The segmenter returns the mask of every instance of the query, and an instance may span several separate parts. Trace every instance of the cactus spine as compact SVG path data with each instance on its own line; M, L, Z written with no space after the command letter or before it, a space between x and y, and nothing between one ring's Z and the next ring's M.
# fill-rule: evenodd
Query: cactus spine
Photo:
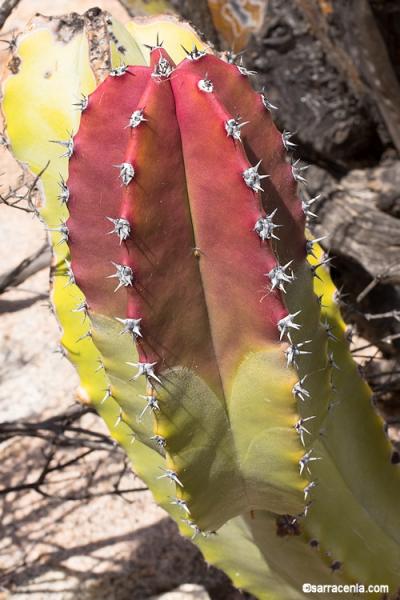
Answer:
M114 59L109 76L98 86L87 62L76 71L71 55L61 61L74 83L81 124L70 127L73 111L57 91L61 117L53 123L44 104L40 118L45 127L34 141L25 130L36 131L20 93L36 76L23 54L21 73L8 80L3 108L14 153L36 170L52 150L64 169L57 171L54 165L42 176L47 200L41 212L51 231L58 263L53 296L64 333L64 347L80 372L84 387L116 438L125 446L136 470L162 504L211 561L225 568L236 583L263 598L301 598L301 583L357 582L398 584L399 542L399 479L381 423L369 404L370 392L351 361L329 279L317 244L304 238L304 224L311 207L296 197L296 183L304 181L302 166L286 159L290 139L274 127L267 98L252 89L246 68L214 56L196 40L175 64L157 37L146 66L140 46L128 41L135 58L130 62ZM188 39L188 29L166 20L166 30ZM25 45L43 51L34 32ZM79 50L86 39L80 32ZM38 65L47 61L38 53ZM66 138L66 129L78 131ZM163 22L154 27L162 34Z

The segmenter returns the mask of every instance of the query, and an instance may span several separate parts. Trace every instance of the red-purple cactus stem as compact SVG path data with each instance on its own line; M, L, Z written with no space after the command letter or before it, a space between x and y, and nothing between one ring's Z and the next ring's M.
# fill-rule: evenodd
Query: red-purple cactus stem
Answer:
M241 357L271 341L277 341L289 333L290 326L282 321L288 314L281 295L292 280L292 268L305 257L304 212L296 196L296 185L291 166L286 159L287 140L276 129L260 95L253 90L247 77L237 67L209 54L191 55L176 67L163 49L158 47L151 51L151 67L128 67L105 80L85 103L79 130L74 140L67 185L70 216L67 223L73 272L91 310L121 320L121 328L131 334L138 347L140 363L150 364L153 374L174 366L187 366L206 380L222 399ZM278 265L276 239L280 240Z

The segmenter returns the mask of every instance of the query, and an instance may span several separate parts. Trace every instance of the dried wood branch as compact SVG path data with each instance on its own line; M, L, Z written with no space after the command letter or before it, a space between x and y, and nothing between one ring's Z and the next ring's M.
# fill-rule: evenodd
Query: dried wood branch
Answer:
M44 497L62 500L86 500L96 497L107 495L118 495L129 501L125 494L140 492L148 490L145 486L128 487L123 485L123 477L130 472L128 461L120 449L110 437L94 429L87 429L79 423L87 414L96 415L95 411L91 407L75 406L54 416L38 422L26 421L0 423L0 447L17 439L21 440L31 438L37 438L42 444L41 449L42 463L38 465L39 474L30 481L20 481L0 488L0 497L13 493L19 493L33 491ZM104 452L109 456L111 452L117 453L118 462L123 463L117 474L111 479L109 489L102 491L95 489L96 484L95 475L96 469L89 471L85 479L75 471L70 482L71 487L78 482L80 489L61 494L49 491L52 485L59 484L59 480L52 480L51 475L67 471L71 467L78 467L82 466L86 458L100 452Z
M50 267L51 251L49 246L46 241L36 252L22 260L17 266L1 275L0 276L0 295L11 287L15 287L19 285L34 274L45 268Z
M4 24L7 19L11 13L17 6L18 5L20 0L3 0L0 7L0 29Z

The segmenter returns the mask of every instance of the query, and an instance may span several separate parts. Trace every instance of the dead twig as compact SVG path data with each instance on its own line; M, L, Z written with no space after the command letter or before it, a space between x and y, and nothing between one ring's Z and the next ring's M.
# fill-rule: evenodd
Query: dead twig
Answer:
M29 491L34 491L43 497L61 500L88 500L92 498L108 495L118 495L128 500L124 495L134 492L147 491L146 486L128 487L123 485L124 476L130 472L128 460L113 440L108 436L98 431L85 428L78 422L88 414L96 414L92 407L75 406L69 410L39 422L8 422L0 423L0 445L17 438L38 438L43 444L41 453L44 458L38 475L31 481L23 481L0 488L0 498L12 493L21 493ZM91 469L85 478L74 472L71 479L71 485L78 482L80 490L62 494L50 492L48 487L62 483L59 479L52 479L49 475L66 471L71 467L85 465L85 459L99 452L106 452L110 455L110 451L117 452L118 460L121 460L122 466L111 484L111 489L104 491L93 491L93 487L98 483L94 476L103 460L98 461L98 466Z
M364 316L367 320L384 319L388 318L388 319L392 318L400 322L400 310L391 310L393 311L389 311L382 313L378 313L374 314L368 313L364 314Z
M32 213L38 216L38 211L34 204L33 199L34 194L38 191L37 184L40 179L50 164L50 159L29 185L24 177L23 180L16 188L9 188L8 192L4 195L0 193L0 204L2 203L9 207L18 209L28 213ZM22 193L20 192L26 190Z
M21 261L17 266L1 275L0 276L0 295L11 287L15 287L19 285L34 274L45 268L50 267L51 251L49 246L46 242L35 252Z
M17 6L19 4L19 0L3 0L0 7L0 29L4 24L7 19L11 13Z
M379 274L375 276L365 288L360 292L356 298L356 302L359 303L380 283L384 283L390 280L391 274L398 266L397 264L389 266L383 271Z

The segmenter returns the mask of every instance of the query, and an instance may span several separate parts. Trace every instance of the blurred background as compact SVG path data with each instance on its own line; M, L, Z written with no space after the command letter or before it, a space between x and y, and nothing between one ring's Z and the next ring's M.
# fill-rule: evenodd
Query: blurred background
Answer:
M392 463L400 462L400 2L394 0L141 0L3 0L0 4L0 58L3 77L19 68L13 40L34 14L59 15L75 11L81 13L96 5L124 23L134 16L173 12L191 21L217 51L230 49L254 75L254 87L267 93L278 128L291 134L292 154L307 164L307 197L320 196L313 206L317 217L308 224L315 238L325 236L322 245L332 259L331 266L355 359L374 391L374 404L386 421L388 434L393 443ZM247 597L232 587L226 576L205 564L198 551L178 534L176 527L154 503L144 485L132 474L121 451L111 442L103 425L90 408L74 402L78 382L75 372L58 350L58 328L48 303L50 253L42 226L29 208L37 193L35 182L26 180L1 137L0 158L0 530L0 599L131 600L147 598L217 600Z

